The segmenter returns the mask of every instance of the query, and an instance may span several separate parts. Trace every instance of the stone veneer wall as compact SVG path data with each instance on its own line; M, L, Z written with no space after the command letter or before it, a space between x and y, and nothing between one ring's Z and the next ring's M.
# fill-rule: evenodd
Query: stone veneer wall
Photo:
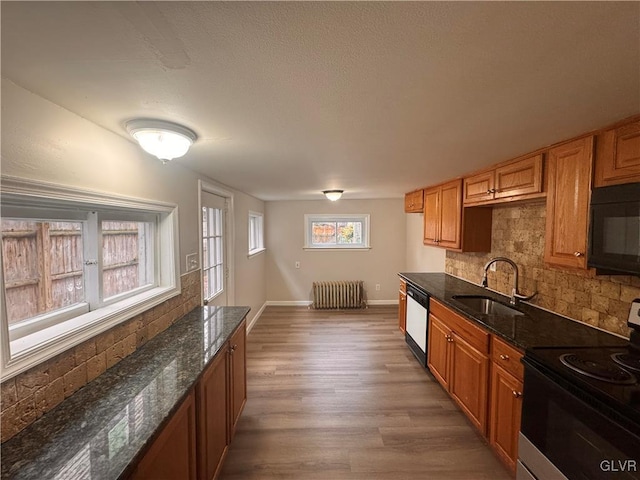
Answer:
M200 305L201 299L200 270L181 276L181 294L45 362L2 383L0 388L1 410L1 442L5 441L12 437L88 383L129 355L194 308Z
M628 337L631 330L626 326L632 300L640 297L640 278L633 276L596 276L594 270L578 271L544 265L545 221L546 207L544 203L515 206L496 206L493 210L492 235L492 251L488 254L446 252L445 272L478 284L482 281L483 266L488 260L497 256L505 256L515 261L519 268L520 293L527 294L537 291L537 296L530 302L543 308L599 328ZM497 272L488 272L489 288L510 295L513 279L511 266L503 262L497 262Z

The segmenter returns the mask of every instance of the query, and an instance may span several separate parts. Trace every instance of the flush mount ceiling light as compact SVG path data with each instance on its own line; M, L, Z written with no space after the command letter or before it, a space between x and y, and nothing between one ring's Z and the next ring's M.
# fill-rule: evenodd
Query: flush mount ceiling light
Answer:
M139 143L142 149L160 159L163 163L186 154L189 148L197 138L195 132L183 126L169 122L159 120L143 119L137 119L126 122L126 129Z
M335 189L336 190L325 190L321 192L326 196L327 200L328 199L331 201L336 201L341 198L342 195L344 191Z

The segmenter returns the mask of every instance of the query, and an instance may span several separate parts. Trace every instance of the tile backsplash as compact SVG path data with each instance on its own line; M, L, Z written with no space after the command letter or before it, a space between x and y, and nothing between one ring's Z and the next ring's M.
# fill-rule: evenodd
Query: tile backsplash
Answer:
M626 324L632 300L640 297L640 278L633 276L602 275L596 276L594 270L580 271L552 267L544 264L545 214L546 210L544 202L514 206L496 206L493 210L492 233L492 250L489 254L446 252L445 272L478 284L482 281L483 265L493 257L504 256L515 261L519 269L519 289L522 294L538 293L530 302L546 309L599 328L628 337L630 332ZM495 272L488 273L488 287L510 296L513 283L512 267L503 262L497 262Z
M201 295L200 270L181 276L181 294L65 352L2 383L0 388L1 410L1 441L4 442L18 433L79 389L143 345L194 308L200 305Z

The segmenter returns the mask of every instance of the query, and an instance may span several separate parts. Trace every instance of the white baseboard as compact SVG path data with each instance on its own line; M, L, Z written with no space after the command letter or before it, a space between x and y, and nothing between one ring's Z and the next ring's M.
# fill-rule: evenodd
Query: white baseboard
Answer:
M367 305L375 306L376 305L398 305L400 300L396 299L394 300L369 300L367 301Z
M314 302L308 301L267 301L264 306L309 306ZM399 302L397 298L392 300L372 300L366 301L367 305L398 305Z
M247 333L249 333L254 326L265 309L267 305L267 302L265 302L255 315L253 317L247 326Z
M310 301L267 301L264 305L271 306L308 306L312 304L312 302Z

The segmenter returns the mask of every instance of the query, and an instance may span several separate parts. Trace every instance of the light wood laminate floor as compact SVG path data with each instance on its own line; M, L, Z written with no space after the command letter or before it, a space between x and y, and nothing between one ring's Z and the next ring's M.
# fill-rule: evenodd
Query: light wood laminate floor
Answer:
M364 310L346 311L316 311L301 307L267 307L248 336L247 355L248 399L220 476L221 480L252 479L338 480L345 479L451 479L498 480L511 478L479 435L438 384L414 359L397 327L397 307L375 306Z

